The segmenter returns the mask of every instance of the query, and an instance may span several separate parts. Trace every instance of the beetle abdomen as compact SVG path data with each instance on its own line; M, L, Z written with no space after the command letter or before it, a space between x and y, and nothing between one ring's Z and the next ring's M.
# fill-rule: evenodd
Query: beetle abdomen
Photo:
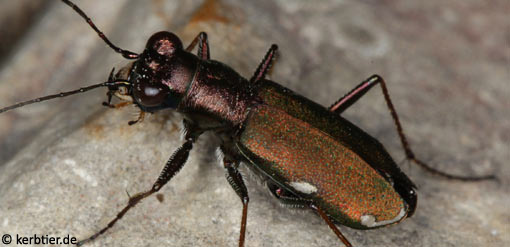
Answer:
M399 221L406 215L406 205L400 196L389 183L356 154L325 133L313 127L309 124L293 117L278 109L267 106L261 106L250 114L245 130L241 136L240 143L244 148L243 153L251 160L257 159L254 164L268 175L287 189L295 193L300 197L312 199L338 222L354 228L371 228Z
M258 94L264 103L253 108L245 122L245 126L237 145L241 152L253 165L280 186L290 191L299 197L312 200L325 210L337 222L354 228L365 229L379 227L397 222L412 214L417 203L412 183L399 169L381 144L351 123L321 106L302 97L270 81L263 81Z

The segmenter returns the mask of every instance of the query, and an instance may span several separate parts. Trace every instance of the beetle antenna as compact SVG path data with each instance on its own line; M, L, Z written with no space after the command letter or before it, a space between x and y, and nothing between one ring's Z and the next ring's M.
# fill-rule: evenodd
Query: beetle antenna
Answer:
M118 85L118 82L125 82L125 80L115 80L113 81L109 81L91 85L74 90L51 95L49 95L34 99L22 102L3 108L0 109L0 114L7 111L27 105L44 101L56 98L65 97L70 95L82 93L96 88L103 87L115 86Z
M124 58L129 59L137 59L139 56L139 54L126 50L120 48L116 46L112 43L110 41L104 34L104 33L100 31L89 17L75 4L69 0L63 0L61 1L69 6L82 17L99 36L106 44L116 52L121 54Z

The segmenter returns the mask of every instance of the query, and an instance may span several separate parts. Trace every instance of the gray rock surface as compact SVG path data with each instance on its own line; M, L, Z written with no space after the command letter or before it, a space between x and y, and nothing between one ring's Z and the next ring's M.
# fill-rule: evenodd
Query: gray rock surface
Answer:
M271 43L279 44L280 56L270 78L326 106L373 73L381 74L389 84L389 90L411 144L418 156L438 168L452 173L471 175L496 173L501 182L462 183L434 177L412 164L402 163L402 168L419 187L419 204L415 215L398 225L370 231L359 231L340 226L341 230L355 246L510 246L510 151L510 25L508 18L510 4L507 0L483 1L403 1L246 1L144 1L124 0L108 1L76 1L94 20L113 42L126 49L141 51L147 38L158 30L173 30L186 44L201 30L209 33L212 58L225 62L249 78ZM0 115L0 234L73 236L81 240L103 227L127 201L126 191L132 194L150 187L168 158L179 145L179 116L170 112L155 113L144 122L130 127L126 122L136 117L136 109L106 110L100 104L105 98L103 89L87 94L30 106ZM242 204L228 184L214 154L215 139L204 135L195 147L186 166L161 192L164 201L150 197L128 213L112 230L87 246L237 246ZM77 15L58 0L39 12L38 20L12 48L9 56L3 56L0 78L0 106L105 80L111 68L121 66L126 62L106 47ZM308 211L295 212L281 207L254 181L249 179L250 202L246 246L338 246L342 245L320 218ZM379 89L375 89L344 115L381 140L397 161L403 160L404 155Z

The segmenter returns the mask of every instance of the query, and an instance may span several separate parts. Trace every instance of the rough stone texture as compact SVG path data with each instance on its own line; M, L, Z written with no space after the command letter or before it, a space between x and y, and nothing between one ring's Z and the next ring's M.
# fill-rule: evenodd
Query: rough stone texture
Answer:
M280 56L271 78L327 107L359 82L374 73L381 74L388 82L390 92L413 148L418 156L436 167L452 173L469 175L495 173L501 182L463 183L434 177L415 166L402 163L402 167L419 187L419 205L415 216L397 225L378 230L362 231L339 227L355 246L504 246L510 244L510 151L510 99L510 25L508 18L510 4L507 0L483 1L404 1L247 1L142 1L126 0L108 1L76 1L115 43L127 49L140 51L151 33L163 29L175 31L187 44L201 29L209 33L212 58L229 64L248 78L272 42L280 45ZM0 115L0 234L72 236L82 239L105 225L127 201L126 191L132 194L150 187L167 159L179 145L179 115L166 112L154 115L143 123L128 127L126 122L136 117L135 109L105 110L99 103L105 99L103 89L82 95L30 106ZM163 203L151 197L132 210L110 231L88 246L236 246L240 221L241 203L229 186L214 156L215 139L205 135L195 147L185 168L162 191ZM56 0L16 45L11 56L2 57L4 66L0 72L0 105L5 106L15 102L104 80L112 66L123 66L120 57L107 48L78 16ZM307 211L295 212L280 207L256 182L249 180L250 203L246 246L339 246L340 242L319 217ZM404 157L380 91L377 87L344 115L382 141L398 162Z

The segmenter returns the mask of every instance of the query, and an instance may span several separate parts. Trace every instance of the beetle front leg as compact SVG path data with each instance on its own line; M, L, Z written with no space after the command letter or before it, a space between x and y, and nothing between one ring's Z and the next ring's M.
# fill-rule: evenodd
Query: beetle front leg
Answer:
M226 177L229 183L241 200L243 204L242 216L240 232L239 243L239 247L243 247L244 245L246 228L247 220L247 212L249 199L247 189L242 176L238 169L239 161L235 161L226 155L223 159L224 166L226 170Z
M146 118L145 117L146 112L145 112L141 110L140 110L138 118L136 120L132 120L128 122L128 125L135 125L133 124L144 122L142 121Z
M198 56L199 57L204 60L209 60L210 58L209 46L208 41L207 34L204 32L200 32L193 40L188 46L185 50L189 52L194 49L198 42L199 46L197 54Z
M461 176L449 174L436 169L430 166L421 160L417 159L408 142L393 104L390 98L384 79L378 75L374 75L363 82L356 87L329 107L330 111L340 114L352 105L375 85L380 84L388 108L393 119L399 136L407 158L424 169L433 174L445 177L445 178L466 181L479 181L497 178L493 175L479 176Z
M80 246L95 239L104 233L109 229L113 227L115 223L119 220L132 208L142 200L147 197L160 190L174 175L178 173L184 165L187 160L194 143L199 134L190 132L186 136L186 141L181 147L176 150L168 161L150 190L138 193L133 196L129 198L128 204L119 212L113 220L108 223L106 227L105 227L88 238L80 241L76 245Z

